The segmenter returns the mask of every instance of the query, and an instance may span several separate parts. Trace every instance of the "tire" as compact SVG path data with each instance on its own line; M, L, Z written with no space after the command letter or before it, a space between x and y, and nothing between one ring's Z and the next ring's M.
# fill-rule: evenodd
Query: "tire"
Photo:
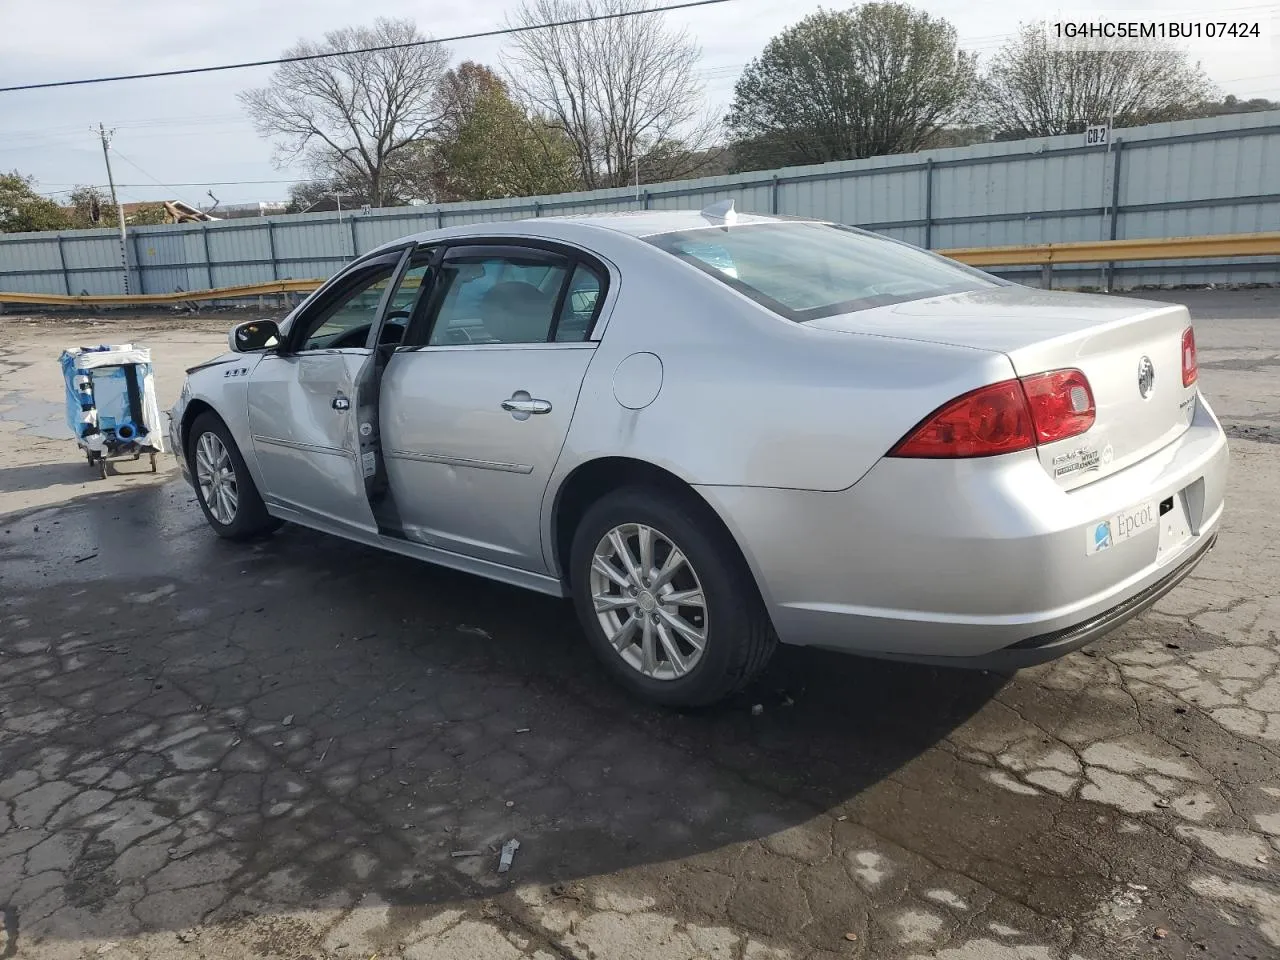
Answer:
M199 503L207 521L216 534L227 539L241 541L259 537L278 529L283 522L269 514L234 440L224 422L214 413L206 411L195 418L188 436L186 453ZM212 508L206 498L206 488L201 481L200 450L206 437L212 438L205 452L225 451L227 461L220 469L230 471L235 497L233 505L228 498L215 496Z
M570 551L570 586L576 610L591 647L614 678L633 693L653 703L671 707L698 707L713 704L741 689L763 669L776 647L777 637L754 580L735 543L709 513L709 509L688 495L641 487L617 489L588 507L577 527ZM673 546L686 560L669 583L651 576L630 592L635 578L629 576L617 548L620 539L637 569L643 529L653 530L649 571L667 566ZM652 625L649 636L654 655L645 656L645 619ZM703 606L678 604L677 599L695 599L700 592ZM703 646L698 654L687 637L700 634ZM597 614L597 593L609 609ZM668 644L673 642L683 665L672 657ZM613 569L606 575L597 559ZM692 635L672 626L692 628ZM620 640L616 646L607 630Z

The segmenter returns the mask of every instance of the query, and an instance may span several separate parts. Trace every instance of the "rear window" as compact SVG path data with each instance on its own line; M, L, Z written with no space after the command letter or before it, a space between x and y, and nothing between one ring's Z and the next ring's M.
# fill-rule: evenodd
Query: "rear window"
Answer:
M928 252L863 231L832 224L794 222L708 228L657 235L645 238L652 244L697 267L788 319L801 321L901 302L1004 285L1004 281Z

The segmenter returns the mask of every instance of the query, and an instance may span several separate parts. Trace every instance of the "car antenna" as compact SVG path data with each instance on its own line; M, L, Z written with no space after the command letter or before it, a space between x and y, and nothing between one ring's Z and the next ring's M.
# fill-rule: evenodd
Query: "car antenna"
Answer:
M700 211L702 216L710 220L717 220L728 226L736 223L737 215L734 206L735 202L732 198L709 205Z

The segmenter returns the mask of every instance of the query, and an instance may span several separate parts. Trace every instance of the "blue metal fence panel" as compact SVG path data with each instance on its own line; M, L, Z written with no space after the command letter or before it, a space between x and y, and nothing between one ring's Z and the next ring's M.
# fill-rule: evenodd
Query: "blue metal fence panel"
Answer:
M1113 148L1086 148L1080 136L1042 138L562 195L362 211L329 212L187 225L142 227L132 231L129 249L132 288L161 292L330 275L355 256L397 238L445 226L543 216L575 215L644 209L696 209L731 197L741 211L819 217L862 226L917 245L940 248L1270 231L1280 230L1280 110L1161 124L1113 132ZM120 238L111 230L0 236L0 291L122 293ZM1273 258L1229 263L1116 264L1112 272L1117 286L1187 283L1280 283L1280 265ZM1102 265L1061 266L1055 273L1063 284L1097 285ZM998 272L1021 279L1033 277L1037 271L1014 268Z

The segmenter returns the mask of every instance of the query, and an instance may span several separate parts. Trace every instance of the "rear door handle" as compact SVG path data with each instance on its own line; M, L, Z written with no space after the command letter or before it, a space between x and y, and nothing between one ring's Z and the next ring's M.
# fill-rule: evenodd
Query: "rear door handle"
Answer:
M519 391L510 398L501 402L501 408L511 413L518 419L527 419L529 415L540 414L546 414L552 411L552 405L549 401L533 398L525 391Z
M344 396L337 396L332 401L331 405L334 410L339 411L347 411L350 407L350 400Z
M503 410L528 414L545 414L551 412L552 404L546 400L529 398L531 399L509 399L502 402Z

